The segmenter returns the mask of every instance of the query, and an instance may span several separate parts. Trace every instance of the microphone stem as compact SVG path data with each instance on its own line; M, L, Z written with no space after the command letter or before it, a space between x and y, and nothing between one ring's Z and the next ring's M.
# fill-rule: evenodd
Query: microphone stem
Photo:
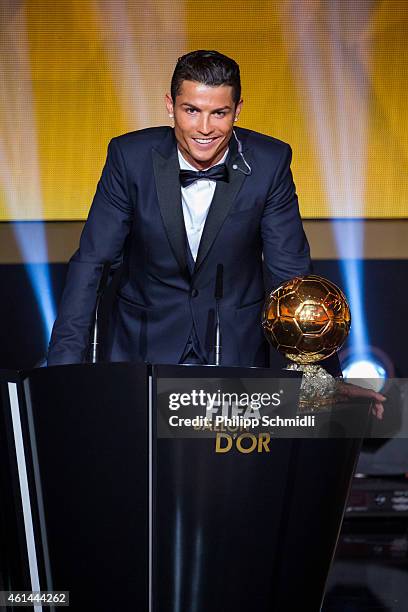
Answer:
M99 339L98 314L100 303L108 282L111 266L111 262L105 262L103 265L102 273L99 281L99 285L96 292L96 301L93 330L91 348L92 346L91 359L91 363L96 364L99 358L98 349Z
M98 312L100 299L98 295L95 313L95 318L93 331L92 352L91 359L91 363L95 364L98 360Z
M219 307L219 301L217 298L216 303L216 323L215 346L215 365L218 366L220 365L221 357L221 334L220 330Z

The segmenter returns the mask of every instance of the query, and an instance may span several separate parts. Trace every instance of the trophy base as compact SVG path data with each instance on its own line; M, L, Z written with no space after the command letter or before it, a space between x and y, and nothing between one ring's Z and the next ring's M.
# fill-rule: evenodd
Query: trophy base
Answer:
M299 412L313 412L330 409L335 404L336 386L336 379L327 372L323 367L316 365L305 365L294 363L290 363L286 368L287 370L301 372L303 374L300 391L299 400Z

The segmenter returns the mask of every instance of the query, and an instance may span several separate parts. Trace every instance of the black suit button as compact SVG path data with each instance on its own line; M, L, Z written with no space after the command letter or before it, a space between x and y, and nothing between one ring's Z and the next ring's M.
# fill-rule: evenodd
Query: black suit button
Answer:
M193 298L197 297L199 293L197 289L196 290L195 288L191 290L191 295Z

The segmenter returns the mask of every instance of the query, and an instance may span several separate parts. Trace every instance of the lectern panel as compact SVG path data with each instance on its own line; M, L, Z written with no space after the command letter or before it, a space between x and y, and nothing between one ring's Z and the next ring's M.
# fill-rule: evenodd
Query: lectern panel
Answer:
M37 370L22 376L25 401L19 405L23 430L38 569L42 590L61 590L70 592L70 610L126 610L130 601L134 610L148 610L148 475L149 451L148 446L147 367L127 364L100 364L95 366L66 366ZM15 589L32 589L31 585L13 583Z
M252 610L259 612L279 612L291 609L319 610L344 508L347 492L360 444L358 439L262 439L262 433L242 434L239 424L221 428L210 437L204 437L199 423L195 431L174 427L173 436L164 428L163 421L180 422L176 414L188 415L188 401L199 400L199 391L209 392L207 410L211 403L211 393L256 390L284 391L283 398L290 386L284 384L284 373L280 373L281 381L272 378L269 370L243 370L222 368L222 380L211 368L185 367L176 371L163 367L155 368L155 412L158 416L155 471L155 522L154 555L156 572L153 599L155 612L194 612ZM288 379L298 395L300 380L292 380ZM211 411L213 418L223 409L219 406ZM297 402L292 400L290 409L297 408Z

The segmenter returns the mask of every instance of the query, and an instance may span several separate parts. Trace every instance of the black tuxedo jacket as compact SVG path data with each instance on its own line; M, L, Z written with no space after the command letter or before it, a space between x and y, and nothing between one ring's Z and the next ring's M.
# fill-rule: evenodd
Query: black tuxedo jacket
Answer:
M211 363L213 358L214 324L214 290L217 264L224 265L224 294L220 308L223 365L268 366L268 348L259 322L266 291L292 277L310 273L309 247L301 224L296 193L290 169L291 151L289 145L268 136L244 129L236 129L246 159L253 169L249 176L232 137L228 155L229 183L218 182L205 225L194 270L188 264L188 246L182 211L177 145L172 128L161 127L142 130L117 137L110 142L106 162L81 239L79 248L70 261L66 285L49 347L48 364L80 363L85 359L96 300L96 293L104 262L123 263L123 272L109 328L107 359L111 361L144 361L156 363L178 363L194 326L204 358ZM263 261L268 278L265 287Z

